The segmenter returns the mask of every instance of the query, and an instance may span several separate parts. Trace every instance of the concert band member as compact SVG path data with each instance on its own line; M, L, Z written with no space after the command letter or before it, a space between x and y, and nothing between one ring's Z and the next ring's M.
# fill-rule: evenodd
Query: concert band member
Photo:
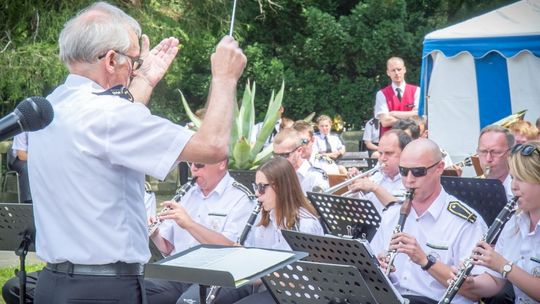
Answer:
M490 271L477 276L468 277L461 289L477 297L489 297L498 293L505 285L505 281L510 281L513 286L515 296L514 303L540 303L540 168L540 141L530 141L523 144L518 144L510 151L509 162L510 174L512 178L512 190L514 195L518 197L518 210L505 225L494 248L484 242L479 242L473 252L473 264L487 267Z

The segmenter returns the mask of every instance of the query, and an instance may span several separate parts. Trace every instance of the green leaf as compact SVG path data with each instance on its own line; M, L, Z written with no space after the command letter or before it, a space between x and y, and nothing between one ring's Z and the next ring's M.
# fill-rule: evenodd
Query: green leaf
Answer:
M240 137L240 138L236 143L232 152L232 156L234 160L234 169L243 169L247 167L249 167L250 160L249 159L250 151L251 147L248 140L244 137Z
M181 90L178 89L178 93L179 92L181 96L181 100L186 113L190 119L194 124L197 130L198 129L199 129L201 125L202 121L192 112Z

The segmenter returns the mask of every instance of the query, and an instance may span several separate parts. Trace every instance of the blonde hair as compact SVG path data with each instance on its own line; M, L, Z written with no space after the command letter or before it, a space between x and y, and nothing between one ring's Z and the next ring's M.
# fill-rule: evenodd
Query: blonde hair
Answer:
M327 115L320 115L317 119L317 124L319 124L323 121L329 121L331 125L332 123L332 119Z
M537 138L539 131L531 122L523 120L521 120L512 124L509 128L512 134L519 134L525 136L527 140L534 140Z
M509 158L509 162L510 172L512 176L516 177L520 180L530 183L540 184L540 141L528 141L523 145L532 145L536 147L536 151L533 151L532 155L526 156L522 155L521 151L516 153L512 153Z

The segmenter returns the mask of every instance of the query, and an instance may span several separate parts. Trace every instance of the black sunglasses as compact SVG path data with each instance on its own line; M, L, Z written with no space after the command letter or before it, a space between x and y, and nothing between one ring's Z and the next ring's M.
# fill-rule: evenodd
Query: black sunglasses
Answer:
M519 152L524 156L528 156L532 155L535 151L540 155L540 150L535 146L531 144L516 144L511 150L511 154L514 154Z
M259 192L262 195L264 195L267 187L271 185L270 184L258 183L253 183L253 188L255 192Z
M273 156L275 157L279 157L288 158L290 155L291 154L297 151L302 145L301 145L299 146L298 146L293 150L289 152L281 153L279 153L273 152Z
M428 167L418 167L408 168L400 166L399 167L399 171L402 176L407 176L409 172L410 171L414 177L421 177L426 175L428 170L434 167L440 163L440 160Z
M205 167L205 164L200 163L196 163L188 162L188 164L190 167L193 166L198 169L201 169Z

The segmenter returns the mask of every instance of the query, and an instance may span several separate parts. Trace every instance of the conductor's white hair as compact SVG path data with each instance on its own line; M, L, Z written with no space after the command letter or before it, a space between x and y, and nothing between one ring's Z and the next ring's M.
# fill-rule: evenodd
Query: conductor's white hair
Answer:
M141 36L141 28L138 22L118 8L105 2L98 2L82 10L65 24L59 38L60 54L60 59L69 67L70 64L76 62L84 62L91 63L96 61L99 56L104 54L110 50L114 50L124 52L128 50L131 44L129 36L131 30L139 37Z

